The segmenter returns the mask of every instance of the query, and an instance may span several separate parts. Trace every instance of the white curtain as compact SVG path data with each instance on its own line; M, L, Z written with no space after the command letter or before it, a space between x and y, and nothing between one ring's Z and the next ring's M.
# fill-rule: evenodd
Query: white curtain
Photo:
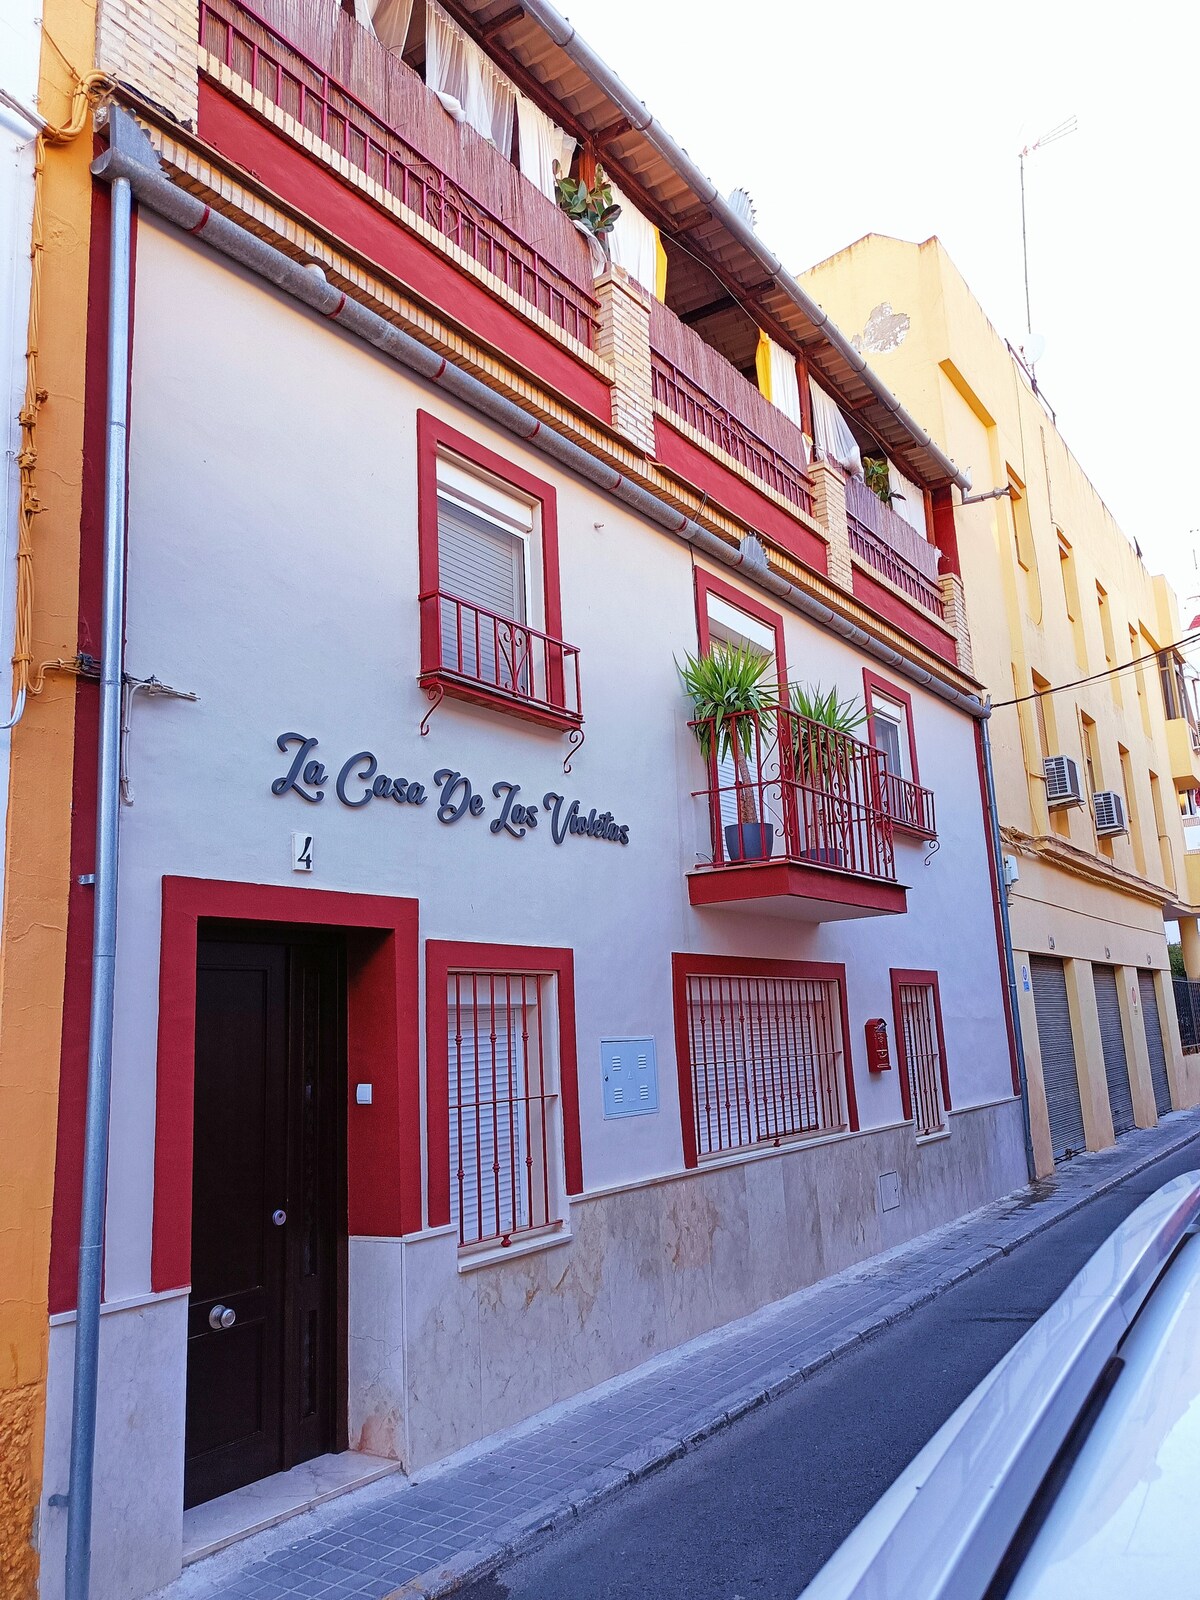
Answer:
M621 267L652 296L657 292L659 236L653 224L637 210L624 194L613 183L612 188L613 199L622 209L608 238L612 262Z
M859 477L863 475L861 453L852 433L836 403L814 380L810 378L815 444L822 453L840 464L848 471Z
M761 387L768 399L798 427L802 427L802 412L795 357L760 330L760 342L757 362Z
M373 32L387 48L399 54L403 50L413 12L414 0L356 0L356 16Z
M924 539L928 538L923 491L888 461L889 485L893 498L890 506L900 516Z
M494 65L479 47L459 28L435 0L426 0L426 83L452 117L471 126L507 157L511 150L516 94L515 87Z
M569 177L576 141L555 123L528 97L518 91L516 105L519 136L520 171L550 199L555 199L555 163L558 163L560 177Z

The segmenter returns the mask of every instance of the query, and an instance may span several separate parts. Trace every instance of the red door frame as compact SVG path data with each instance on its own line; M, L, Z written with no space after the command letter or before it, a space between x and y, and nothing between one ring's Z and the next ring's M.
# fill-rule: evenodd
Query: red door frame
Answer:
M155 1292L187 1287L191 1276L192 1157L197 942L200 919L308 925L347 931L347 1046L349 1058L347 1124L348 1218L350 1234L396 1236L422 1227L418 963L418 904L415 900L301 888L165 876L163 880L153 1210L152 1287ZM374 1096L369 1108L354 1103L355 1062L369 1062Z

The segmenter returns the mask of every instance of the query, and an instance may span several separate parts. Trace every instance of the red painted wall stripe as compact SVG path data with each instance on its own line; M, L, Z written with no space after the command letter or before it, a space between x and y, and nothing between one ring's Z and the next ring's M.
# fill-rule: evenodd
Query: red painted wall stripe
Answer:
M280 199L389 274L559 394L603 422L611 422L611 392L605 380L488 291L327 168L202 78L199 87L199 135L223 156L249 172Z

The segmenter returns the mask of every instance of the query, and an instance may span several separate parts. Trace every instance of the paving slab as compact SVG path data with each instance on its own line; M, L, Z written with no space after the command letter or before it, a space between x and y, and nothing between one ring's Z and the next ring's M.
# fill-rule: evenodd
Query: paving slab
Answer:
M1132 1131L1110 1150L1079 1156L1057 1174L696 1340L410 1478L390 1476L195 1563L160 1594L161 1600L272 1600L280 1594L324 1600L435 1600L468 1584L758 1407L788 1392L843 1352L858 1345L1163 1157L1200 1138L1200 1110L1172 1113L1153 1129Z

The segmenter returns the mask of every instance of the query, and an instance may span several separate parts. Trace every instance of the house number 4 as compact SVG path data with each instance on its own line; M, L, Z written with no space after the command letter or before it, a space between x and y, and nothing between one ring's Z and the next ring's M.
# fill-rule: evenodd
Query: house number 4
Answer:
M292 870L299 872L311 872L313 868L313 835L301 832L293 832L291 836L292 848Z

